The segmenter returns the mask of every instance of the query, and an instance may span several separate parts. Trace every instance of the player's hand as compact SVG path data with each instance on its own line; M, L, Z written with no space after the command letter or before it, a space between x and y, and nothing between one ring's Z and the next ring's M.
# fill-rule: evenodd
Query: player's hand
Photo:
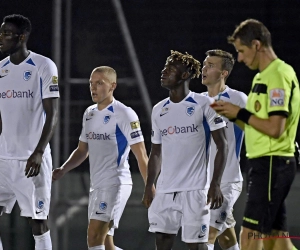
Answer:
M223 202L223 195L220 189L220 186L216 184L211 184L208 192L207 199L207 204L211 203L210 204L210 209L215 209L220 208Z
M63 168L57 168L53 170L52 175L52 181L54 181L58 180L64 176L65 174L65 172Z
M155 193L156 192L155 189L154 185L150 186L146 186L144 192L144 194L142 200L142 204L147 208L149 208L151 204L153 199L154 199Z
M231 103L227 102L222 101L224 100L220 100L215 102L210 105L216 112L217 113L228 118L229 119L235 119L240 109L240 107Z
M25 170L25 177L26 175L28 179L30 177L37 176L40 172L40 168L42 160L43 154L42 152L34 151L30 157L28 158Z

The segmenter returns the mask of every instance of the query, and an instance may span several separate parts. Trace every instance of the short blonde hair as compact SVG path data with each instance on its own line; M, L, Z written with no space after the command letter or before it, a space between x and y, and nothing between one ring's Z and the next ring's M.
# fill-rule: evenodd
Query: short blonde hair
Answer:
M113 82L116 82L117 77L117 73L116 72L112 67L106 66L98 66L100 67L96 67L92 72L92 73L97 72L106 74L109 79Z

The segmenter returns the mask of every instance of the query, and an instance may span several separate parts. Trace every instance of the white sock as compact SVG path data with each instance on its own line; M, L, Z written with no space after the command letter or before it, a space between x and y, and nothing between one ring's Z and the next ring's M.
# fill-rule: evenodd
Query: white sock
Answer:
M239 245L238 247L238 243L235 244L235 245L225 250L240 250Z
M115 250L124 250L120 248L116 246L115 246ZM1 249L0 248L0 250L1 250Z
M105 245L99 245L97 246L87 248L90 250L105 250Z
M2 244L1 237L0 239L0 250L3 250L3 245Z
M206 244L208 248L208 250L214 250L214 244L206 243Z
M52 250L52 244L50 234L50 230L45 233L41 235L33 235L35 240L35 250Z

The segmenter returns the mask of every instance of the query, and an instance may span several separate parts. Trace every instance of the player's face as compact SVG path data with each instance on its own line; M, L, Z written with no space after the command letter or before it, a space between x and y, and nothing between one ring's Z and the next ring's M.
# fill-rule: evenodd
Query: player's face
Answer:
M1 27L0 28L0 49L1 53L8 55L12 54L18 50L21 46L20 37L20 33L18 29L14 24L10 23L2 23Z
M202 84L207 86L212 85L213 85L220 82L222 78L222 60L220 57L214 56L207 56L203 63L202 72Z
M90 82L90 88L92 100L96 103L101 104L101 103L105 103L106 101L109 103L112 101L113 91L115 87L116 83L112 82L106 74L107 73L99 72L93 72L90 77L89 84Z
M258 65L257 50L255 46L254 45L250 47L247 46L243 44L242 43L239 37L234 42L233 44L238 54L238 59L237 57L238 62L243 62L246 66L252 70L254 70L258 69Z
M181 84L183 80L182 75L184 72L184 66L181 62L177 61L172 62L168 61L165 65L165 66L161 72L161 86L170 90L171 89L173 89Z

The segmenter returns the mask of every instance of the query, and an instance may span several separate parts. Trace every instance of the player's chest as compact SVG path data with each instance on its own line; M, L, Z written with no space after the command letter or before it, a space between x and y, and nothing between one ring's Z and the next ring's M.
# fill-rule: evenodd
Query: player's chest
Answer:
M108 112L90 112L85 118L85 129L86 133L93 133L98 134L98 136L110 139L115 136L118 129L116 119L114 115Z
M0 74L0 89L2 92L7 90L16 91L25 91L29 89L33 89L38 90L40 84L42 84L42 79L39 79L38 72L33 68L29 66L27 68L17 67L14 66L13 68L7 68L1 69Z
M202 109L198 106L193 105L187 106L183 106L183 105L179 107L173 106L167 106L162 108L159 112L156 118L156 121L161 130L162 129L169 126L174 125L181 126L179 127L187 126L200 125L203 121L203 114Z

